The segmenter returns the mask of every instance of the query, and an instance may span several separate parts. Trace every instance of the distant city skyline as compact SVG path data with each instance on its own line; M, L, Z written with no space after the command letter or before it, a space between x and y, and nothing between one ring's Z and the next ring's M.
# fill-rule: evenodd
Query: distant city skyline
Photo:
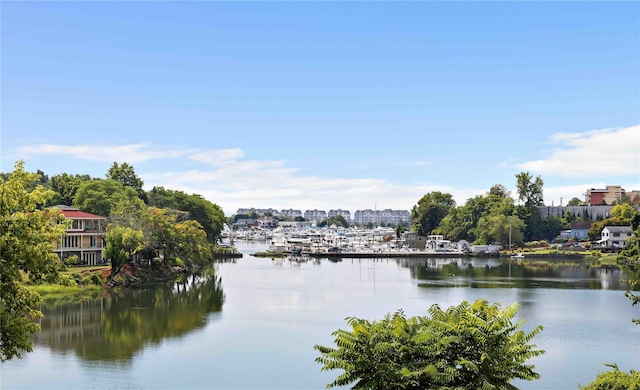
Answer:
M132 164L147 190L155 186L199 194L220 206L228 216L243 206L304 209L376 209L410 210L425 193L439 191L451 194L459 206L497 184L503 184L516 198L516 174L525 171L544 180L544 203L558 205L574 197L584 199L586 189L618 184L629 191L640 189L640 4L636 2L64 2L9 2L2 2L2 36L0 170L10 173L16 161L24 160L27 171L43 170L48 176L65 173L104 177L112 162Z

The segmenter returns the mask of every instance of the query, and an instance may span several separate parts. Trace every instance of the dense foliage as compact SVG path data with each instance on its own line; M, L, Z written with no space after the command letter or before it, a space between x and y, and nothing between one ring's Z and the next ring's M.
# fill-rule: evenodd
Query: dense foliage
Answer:
M595 380L586 386L580 386L580 390L640 390L640 372L633 370L629 372L620 371L616 364L612 365L613 370L608 371L598 374Z
M333 382L328 384L328 388L354 384L353 389L425 389L434 388L479 389L484 388L507 389L514 388L508 383L513 379L534 380L539 378L532 365L526 364L527 360L545 353L529 342L543 329L539 326L529 333L520 330L524 322L513 323L519 305L513 304L503 309L497 304L490 305L486 300L480 299L473 303L463 302L444 311L437 304L430 307L428 316L406 317L402 311L373 322L353 317L347 319L351 331L339 329L334 333L336 348L318 345L314 347L322 355L315 360L323 366L322 370L340 370L344 371Z
M45 276L56 276L59 263L58 257L54 253L55 243L64 233L63 219L57 209L41 209L54 194L52 190L47 190L39 183L40 175L25 172L23 161L15 163L15 169L6 180L0 178L0 260L1 264L0 283L0 360L4 361L20 355L22 351L31 351L33 345L29 336L40 328L33 320L42 316L41 311L34 309L40 301L39 295L21 285L23 277L35 281L41 280Z
M427 235L439 225L442 220L456 204L451 194L436 191L424 195L412 209L411 213L412 227L414 231L423 236Z

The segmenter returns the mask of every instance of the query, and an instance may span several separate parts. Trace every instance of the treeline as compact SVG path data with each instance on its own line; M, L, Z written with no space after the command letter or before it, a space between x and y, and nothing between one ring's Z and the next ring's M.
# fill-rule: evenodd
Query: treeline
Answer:
M105 178L96 178L86 174L75 174L63 173L49 177L45 172L38 170L39 180L31 185L37 185L52 192L42 207L61 205L73 206L82 211L106 217L108 222L106 234L105 258L111 260L113 277L125 263L133 259L140 259L142 264L151 264L153 260L158 260L168 266L199 264L209 259L218 250L215 245L225 224L225 217L221 208L197 194L190 194L161 187L154 187L148 191L143 190L143 181L135 172L134 167L125 162L121 164L114 162L105 174ZM11 174L2 173L3 179L7 180Z
M457 206L451 194L439 192L432 192L423 196L411 210L412 229L421 235L440 234L453 241L465 240L477 244L497 243L505 247L510 243L521 247L525 242L538 241L551 241L557 238L562 230L569 229L572 221L581 220L589 220L586 215L575 215L568 211L563 217L553 216L543 219L537 206L543 206L543 179L539 176L535 178L527 171L515 175L517 192L517 198L513 198L504 185L498 184L492 186L486 194L467 199L464 205ZM598 239L603 226L630 226L633 218L637 218L638 211L628 198L611 209L611 218L594 222L588 233L590 240Z

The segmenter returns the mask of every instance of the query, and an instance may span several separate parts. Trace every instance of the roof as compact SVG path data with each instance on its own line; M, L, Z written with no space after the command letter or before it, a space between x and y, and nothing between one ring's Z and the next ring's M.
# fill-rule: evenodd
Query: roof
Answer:
M104 217L92 214L77 210L78 209L62 209L61 212L65 217L65 218L74 219L107 219Z
M591 226L591 221L575 221L571 222L571 229L589 229Z
M606 229L610 232L632 232L632 230L630 226L605 226L602 230Z

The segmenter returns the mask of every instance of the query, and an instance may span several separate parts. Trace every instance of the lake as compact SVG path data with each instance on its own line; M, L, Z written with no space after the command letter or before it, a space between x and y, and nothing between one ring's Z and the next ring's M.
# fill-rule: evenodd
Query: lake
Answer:
M353 316L374 320L400 308L409 316L426 314L430 305L438 304L443 308L482 297L505 306L514 302L521 304L518 319L525 319L525 331L543 324L544 330L532 341L547 353L530 361L542 377L534 382L518 381L512 383L522 389L576 389L578 384L587 385L599 372L609 370L602 363L616 363L624 370L640 369L640 327L631 322L640 312L623 294L629 286L619 280L632 277L616 269L594 269L573 261L511 263L494 259L343 259L339 261L312 259L305 262L256 258L249 254L267 249L265 243L237 242L244 257L234 262L220 263L196 276L188 276L179 282L115 294L105 292L79 300L75 298L43 303L42 331L33 337L36 343L33 352L0 365L1 389L324 389L340 372L320 372L315 344L333 346L332 332L339 328L347 329L346 317Z

